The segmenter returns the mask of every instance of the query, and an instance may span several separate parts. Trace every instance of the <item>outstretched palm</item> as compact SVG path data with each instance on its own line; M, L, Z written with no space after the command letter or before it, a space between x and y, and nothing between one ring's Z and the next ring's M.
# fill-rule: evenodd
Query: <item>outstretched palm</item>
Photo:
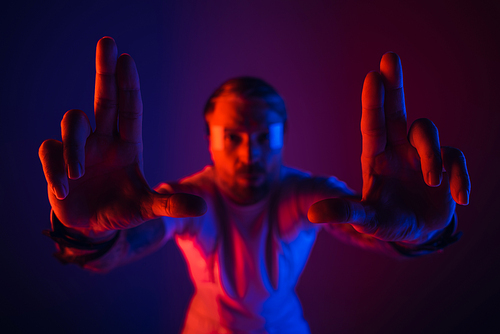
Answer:
M138 75L134 61L129 55L123 54L117 59L117 49L113 39L105 37L98 42L96 54L96 70L95 107L96 129L92 133L88 117L80 110L71 110L66 113L61 124L62 132L62 143L54 140L48 140L43 143L39 152L48 185L49 200L56 215L67 227L78 228L87 234L98 233L109 230L128 228L136 226L147 220L164 215L176 217L189 216L196 216L204 213L205 203L201 198L185 194L163 195L152 191L143 176L142 169L142 103Z
M414 122L407 135L407 127L401 64L398 56L393 53L386 53L382 59L379 72L370 72L366 77L363 89L361 130L363 138L363 146L361 159L363 178L362 200L358 202L345 199L329 199L314 204L309 211L310 220L314 222L326 222L351 223L360 232L370 234L382 240L418 242L426 241L431 232L444 228L450 221L455 209L455 202L467 205L470 186L464 158L459 150L447 147L440 148L438 132L433 123L427 119L420 119Z

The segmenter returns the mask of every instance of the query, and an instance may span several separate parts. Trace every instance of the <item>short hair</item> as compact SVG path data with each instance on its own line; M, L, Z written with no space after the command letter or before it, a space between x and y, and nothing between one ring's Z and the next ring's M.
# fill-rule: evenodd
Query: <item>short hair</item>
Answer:
M281 116L286 128L287 113L284 101L280 95L270 84L259 78L247 76L242 76L227 80L219 86L209 98L205 105L204 112L204 116L207 134L209 134L209 128L206 116L214 111L216 100L219 97L226 94L234 94L239 97L246 99L258 98L263 100L268 104L270 108Z

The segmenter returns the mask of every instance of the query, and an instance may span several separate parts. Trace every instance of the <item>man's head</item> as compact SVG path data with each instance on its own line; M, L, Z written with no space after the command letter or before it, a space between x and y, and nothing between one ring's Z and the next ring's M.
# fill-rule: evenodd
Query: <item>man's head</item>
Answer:
M207 102L204 113L209 141L209 146L216 173L216 179L221 190L234 201L240 204L253 204L266 196L274 183L278 181L282 158L283 133L287 117L284 101L275 89L261 79L250 77L238 77L225 82L214 92Z

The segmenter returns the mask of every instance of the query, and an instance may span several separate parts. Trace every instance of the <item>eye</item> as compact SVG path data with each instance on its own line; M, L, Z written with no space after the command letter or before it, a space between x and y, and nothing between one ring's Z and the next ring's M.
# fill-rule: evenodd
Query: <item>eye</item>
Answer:
M228 140L233 144L237 144L241 142L241 136L238 135L233 133L230 133L226 135L226 140Z
M259 135L257 139L259 143L260 144L264 144L268 143L269 139L269 133L267 132L268 133L263 133Z

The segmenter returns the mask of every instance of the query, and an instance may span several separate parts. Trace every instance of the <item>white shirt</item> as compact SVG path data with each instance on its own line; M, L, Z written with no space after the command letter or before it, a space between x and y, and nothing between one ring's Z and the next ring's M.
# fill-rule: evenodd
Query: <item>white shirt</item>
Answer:
M286 167L282 169L280 186L273 194L255 204L246 206L238 205L222 195L215 184L213 167L209 166L200 172L181 181L180 185L161 184L157 191L170 193L182 191L198 195L205 199L208 209L203 217L180 219L164 218L167 233L165 239L174 238L186 259L195 290L186 317L183 333L309 333L309 328L303 317L300 303L295 292L295 287L315 241L319 227L307 221L307 211L310 205L323 198L352 194L345 184L334 178L311 178L308 174Z

